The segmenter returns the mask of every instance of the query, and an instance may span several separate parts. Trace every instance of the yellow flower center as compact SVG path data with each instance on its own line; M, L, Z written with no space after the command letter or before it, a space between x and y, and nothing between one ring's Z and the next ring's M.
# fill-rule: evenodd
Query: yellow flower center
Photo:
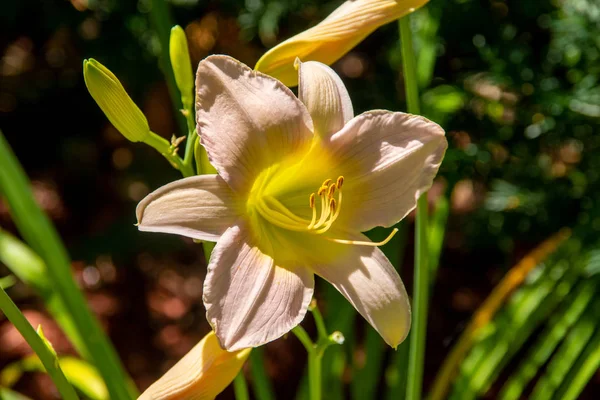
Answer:
M277 176L281 173L279 166L274 166L262 172L254 184L248 202L248 209L251 214L255 212L265 220L277 227L292 231L309 233L319 235L329 231L339 216L342 208L342 196L344 181L344 177L340 176L335 180L327 179L313 192L308 195L308 205L312 211L312 219L295 214L279 200L269 186L278 180ZM371 242L339 239L323 236L327 240L339 243L372 246L381 246L390 241L397 231L395 228L386 239L380 242Z

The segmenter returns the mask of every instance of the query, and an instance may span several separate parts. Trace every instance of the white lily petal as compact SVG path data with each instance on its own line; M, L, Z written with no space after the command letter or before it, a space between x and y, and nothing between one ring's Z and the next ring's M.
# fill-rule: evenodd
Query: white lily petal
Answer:
M173 233L200 240L216 241L227 228L235 223L241 214L239 206L235 195L224 180L219 175L201 175L178 180L165 185L146 196L138 205L136 209L139 230L151 232Z
M316 264L313 268L316 273L328 281L339 290L365 319L375 328L386 342L394 348L406 338L411 324L411 316L410 305L405 288L397 272L380 249L376 247L344 245L350 248L340 256L325 264ZM363 235L358 235L355 240L370 241Z
M354 117L354 113L349 94L341 79L331 68L324 64L319 62L311 61L303 63L297 60L299 78L298 97L306 106L312 118L314 126L315 133L323 137L327 137L341 129L348 121Z
M151 385L137 400L212 400L228 386L239 372L250 353L251 349L246 349L235 352L227 352L220 347L214 332L211 331L179 361L158 380Z
M276 264L273 259L251 243L250 234L244 226L234 226L226 231L218 242L211 256L204 287L204 302L207 312L207 319L215 331L222 346L227 350L232 351L247 347L256 347L279 338L301 322L304 317L313 293L314 282L313 273L306 268L298 266L289 266L283 267Z
M333 135L328 145L338 164L337 168L345 174L343 206L336 224L341 230L366 232L376 226L393 226L415 208L417 198L430 188L448 146L442 127L422 117L404 113L384 111L370 111L355 117L339 132Z
M305 107L286 86L273 78L252 70L238 61L228 56L211 56L201 61L198 67L196 86L197 90L196 103L198 133L211 163L232 188L240 193L246 193L249 189L260 171L287 156L308 146L312 137L312 121Z

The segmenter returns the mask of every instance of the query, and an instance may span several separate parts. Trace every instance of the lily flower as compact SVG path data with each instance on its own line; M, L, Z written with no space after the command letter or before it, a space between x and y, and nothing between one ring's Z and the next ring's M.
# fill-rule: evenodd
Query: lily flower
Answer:
M178 234L195 239L217 242L209 262L203 296L208 319L223 347L229 351L259 346L283 335L302 321L313 294L315 273L335 286L393 348L406 338L410 325L410 306L404 286L396 270L378 247L388 241L373 243L361 233L377 226L391 227L415 208L417 198L431 186L447 147L443 129L425 118L404 113L379 110L366 112L355 117L348 93L341 80L332 69L318 62L297 63L300 82L298 98L282 83L227 56L215 55L202 60L198 66L196 86L197 130L211 162L219 174L190 177L170 183L156 190L140 202L136 211L140 230Z
M339 59L379 27L406 15L425 4L429 0L350 0L344 2L325 19L315 26L292 37L274 47L264 54L256 64L255 69L278 79L288 86L292 87L298 85L298 76L293 67L293 62L297 57L305 61L318 61L330 65Z
M250 353L252 349L245 349L235 352L227 352L220 347L214 332L211 331L188 353L158 380L151 385L137 400L212 400L228 386L239 372Z

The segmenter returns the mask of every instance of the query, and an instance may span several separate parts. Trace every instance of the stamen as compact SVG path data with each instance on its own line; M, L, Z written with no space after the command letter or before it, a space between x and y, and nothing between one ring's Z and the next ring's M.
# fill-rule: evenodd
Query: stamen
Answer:
M388 243L394 236L398 232L398 228L394 228L388 237L382 241L378 242L360 241L340 239L326 237L324 238L328 240L334 242L343 244L347 244L367 246L377 247L382 246Z
M307 220L299 217L294 214L290 211L282 204L275 198L270 196L266 196L262 199L266 205L270 206L277 211L291 219L293 221L304 226L307 222Z
M342 176L340 176L337 178L336 185L339 191L340 188L341 189L344 182L344 177Z
M321 195L321 217L320 217L318 222L311 228L316 229L322 226L326 221L328 216L329 216L330 212L329 202L327 202L325 195ZM323 190L323 188L327 189L326 187L322 187Z
M312 229L316 221L317 212L315 204L315 195L313 192L309 198L310 206L312 209L312 218L310 223L308 227L309 230Z
M332 181L332 179L326 179L322 185L323 186L328 187L329 185Z
M329 186L328 193L328 198L332 198L335 192L336 186L337 185L333 184Z
M282 228L294 231L306 231L306 224L299 223L293 220L287 219L286 221L286 216L278 212L276 212L268 208L264 201L260 200L262 201L257 202L256 205L257 209L262 216L264 218L271 223Z
M328 187L326 186L321 186L317 192L317 193L318 196L322 196L324 192L328 190Z

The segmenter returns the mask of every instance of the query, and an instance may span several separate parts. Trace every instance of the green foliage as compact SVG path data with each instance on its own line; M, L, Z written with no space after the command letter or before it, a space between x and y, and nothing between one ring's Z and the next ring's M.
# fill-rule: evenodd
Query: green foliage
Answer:
M474 399L482 396L493 388L501 387L498 399L511 400L523 398L531 389L530 399L576 399L599 365L597 346L600 329L600 277L597 273L600 244L597 239L585 234L587 227L582 227L574 236L561 245L557 251L538 265L529 275L523 286L516 291L494 318L480 333L470 351L460 366L460 371L453 384L450 399ZM508 366L518 361L516 368Z
M88 363L82 360L73 357L65 356L58 359L59 364L67 380L82 394L88 399L93 400L105 400L109 399L106 386L95 368ZM40 360L37 356L33 355L10 364L3 368L0 372L0 386L11 388L21 377L24 373L31 372L44 372L45 370Z

